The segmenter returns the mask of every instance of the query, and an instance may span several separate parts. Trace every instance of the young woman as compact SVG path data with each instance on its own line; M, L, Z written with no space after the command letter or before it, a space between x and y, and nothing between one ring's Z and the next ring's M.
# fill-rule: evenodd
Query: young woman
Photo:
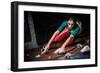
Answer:
M69 18L69 20L65 20L61 25L54 33L50 40L48 42L44 49L45 50L41 53L43 54L47 52L50 47L50 45L54 42L58 42L62 41L63 38L68 37L65 41L60 48L59 48L53 53L57 53L55 54L60 53L64 53L64 51L65 47L72 43L75 38L78 34L80 32L81 28L78 22L73 18Z

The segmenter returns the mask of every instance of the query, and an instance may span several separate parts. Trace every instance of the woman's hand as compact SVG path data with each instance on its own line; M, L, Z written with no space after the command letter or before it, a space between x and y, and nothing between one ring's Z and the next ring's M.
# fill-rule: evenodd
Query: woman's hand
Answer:
M47 52L50 46L49 45L45 45L47 46L43 47L41 55L42 54L43 54Z
M65 48L63 47L58 48L55 52L54 50L54 53L57 54L65 53Z

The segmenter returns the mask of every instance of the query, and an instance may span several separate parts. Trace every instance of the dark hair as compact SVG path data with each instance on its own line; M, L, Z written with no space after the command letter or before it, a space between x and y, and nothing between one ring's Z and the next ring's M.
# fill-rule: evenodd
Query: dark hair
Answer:
M75 23L76 23L76 19L72 17L70 17L69 20L73 20L74 22Z

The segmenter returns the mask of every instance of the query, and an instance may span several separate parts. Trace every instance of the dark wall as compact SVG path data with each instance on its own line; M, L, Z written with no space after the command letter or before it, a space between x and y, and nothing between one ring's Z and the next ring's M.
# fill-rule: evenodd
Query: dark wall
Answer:
M83 25L82 24L83 31L82 29L82 34L87 33L89 34L90 32L90 15L88 14L79 14L65 13L58 13L44 12L29 12L32 14L35 30L36 34L36 38L39 45L43 44L48 41L54 32L55 31L56 31L59 26L60 26L63 21L71 17L78 18L80 21L81 19L81 21ZM24 17L25 21L25 26L24 31L25 29L24 33L25 35L25 39L24 39L26 42L30 40L31 37L29 36L30 32L28 26L27 13L30 11L25 11L25 19Z
M24 42L27 43L25 42L30 42L31 40L30 30L28 22L28 12L25 12L24 15Z

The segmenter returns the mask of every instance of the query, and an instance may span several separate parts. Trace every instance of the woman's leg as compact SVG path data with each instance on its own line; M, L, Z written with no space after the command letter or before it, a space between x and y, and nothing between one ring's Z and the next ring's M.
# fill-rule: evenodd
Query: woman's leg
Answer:
M58 36L57 35L53 41L54 42L59 42L63 40L61 39L65 39L64 38L69 36L70 34L68 29L66 27Z

